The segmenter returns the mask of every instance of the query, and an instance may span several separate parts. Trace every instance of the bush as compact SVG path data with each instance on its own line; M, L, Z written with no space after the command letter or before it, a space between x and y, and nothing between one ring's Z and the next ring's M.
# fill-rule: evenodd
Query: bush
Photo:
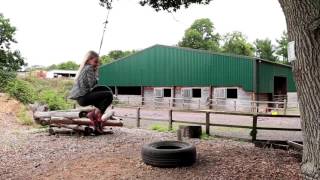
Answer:
M0 69L0 92L3 91L5 91L5 87L6 88L8 83L11 81L15 80L16 74L13 72L5 72L5 71Z
M51 90L45 90L41 92L40 95L39 101L42 103L47 104L50 110L62 110L66 109L71 108L71 104L65 101L64 96L55 91Z
M31 84L25 81L18 79L14 79L10 81L9 81L4 89L6 93L7 93L12 97L18 100L24 104L33 103L36 99L36 95L35 90Z

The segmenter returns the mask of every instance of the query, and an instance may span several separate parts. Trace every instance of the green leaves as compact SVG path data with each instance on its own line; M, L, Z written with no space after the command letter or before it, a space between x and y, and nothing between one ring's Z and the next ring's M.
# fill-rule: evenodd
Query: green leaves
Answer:
M277 47L276 54L282 57L283 61L286 62L288 61L288 35L286 31L284 31L280 39L276 40L277 44L278 44Z
M34 88L32 87L34 86L26 81L24 81L19 79L15 79L8 82L5 88L5 92L6 92L12 97L13 97L21 102L25 104L32 103L36 100L36 93Z
M68 104L62 95L57 92L53 90L45 90L40 93L40 97L39 99L41 103L47 104L50 110L59 110L68 109L70 106L70 104Z
M104 55L100 57L101 63L104 64L108 64L114 61L119 59L130 55L135 53L136 52L135 50L129 51L115 50L113 50L109 52L108 55Z
M57 69L64 70L77 70L79 67L80 66L73 61L66 61L68 62L64 62L57 65L55 64L51 65L45 69L49 70Z
M185 32L185 34L181 42L177 43L181 47L187 47L195 49L200 49L212 51L216 52L220 51L219 42L220 38L219 34L213 32L214 30L214 26L212 22L207 18L202 18L204 19L199 19L195 21L194 22Z
M5 18L1 13L0 16L0 70L11 71L15 71L20 70L21 66L25 65L24 59L22 57L19 51L11 51L11 44L17 42L14 38L16 28L10 25L10 20Z
M223 47L222 48L222 52L227 53L241 55L249 56L253 56L254 54L254 49L253 45L248 42L246 37L245 36L245 35L240 32L236 31L234 31L234 32L226 34L223 39L224 43Z
M277 61L278 59L277 57L273 55L275 53L275 49L273 45L272 44L271 40L267 39L262 40L258 39L256 39L254 43L256 50L256 54L259 58L268 60L273 61Z

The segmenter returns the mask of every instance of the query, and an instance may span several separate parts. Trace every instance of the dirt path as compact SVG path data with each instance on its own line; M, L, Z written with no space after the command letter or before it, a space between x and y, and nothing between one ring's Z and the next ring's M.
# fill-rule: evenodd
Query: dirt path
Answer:
M196 145L198 153L198 159L196 164L190 167L168 169L151 167L144 164L140 158L140 151L143 144L160 140L172 140L176 139L175 134L167 133L159 133L142 129L114 128L114 134L95 137L81 137L74 135L49 136L45 129L36 129L20 125L16 122L16 118L13 113L2 113L0 115L0 179L76 179L74 180L83 179L89 180L104 179L112 180L127 179L166 179L164 180L190 179L288 179L292 180L301 178L299 167L299 156L294 152L288 151L264 149L256 148L250 143L228 140L216 138L208 141L200 140L187 140Z

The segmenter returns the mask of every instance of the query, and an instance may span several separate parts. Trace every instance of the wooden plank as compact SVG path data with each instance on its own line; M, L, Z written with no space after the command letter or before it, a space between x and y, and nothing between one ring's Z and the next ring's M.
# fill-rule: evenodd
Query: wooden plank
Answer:
M198 122L186 121L177 120L173 120L171 121L177 123L190 124L203 125L205 125L205 123Z
M287 141L288 145L294 148L295 149L302 151L303 149L303 145L300 144L292 141Z
M206 134L209 135L210 135L210 113L207 112L206 115Z
M252 129L250 134L252 137L252 142L256 141L257 129L257 115L254 115L253 117L253 121L252 124L253 122Z
M258 127L255 129L266 130L270 130L285 131L301 131L301 129L297 128L281 128L267 127Z
M140 116L140 108L137 108L137 113L136 122L136 126L139 128L141 124L140 123L140 119L141 121Z
M252 129L252 126L248 126L238 125L222 124L211 124L210 122L210 126L225 127L236 128L251 129Z
M169 112L169 130L172 130L172 123L173 125L172 119L173 121L172 116L172 109L170 109Z

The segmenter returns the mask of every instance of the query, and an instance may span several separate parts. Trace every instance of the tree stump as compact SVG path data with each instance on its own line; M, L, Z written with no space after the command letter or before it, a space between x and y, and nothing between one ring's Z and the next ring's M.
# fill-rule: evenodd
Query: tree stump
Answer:
M177 132L181 134L179 135L178 133L178 137L182 137L195 138L200 138L202 133L202 127L200 126L179 126L179 131Z

